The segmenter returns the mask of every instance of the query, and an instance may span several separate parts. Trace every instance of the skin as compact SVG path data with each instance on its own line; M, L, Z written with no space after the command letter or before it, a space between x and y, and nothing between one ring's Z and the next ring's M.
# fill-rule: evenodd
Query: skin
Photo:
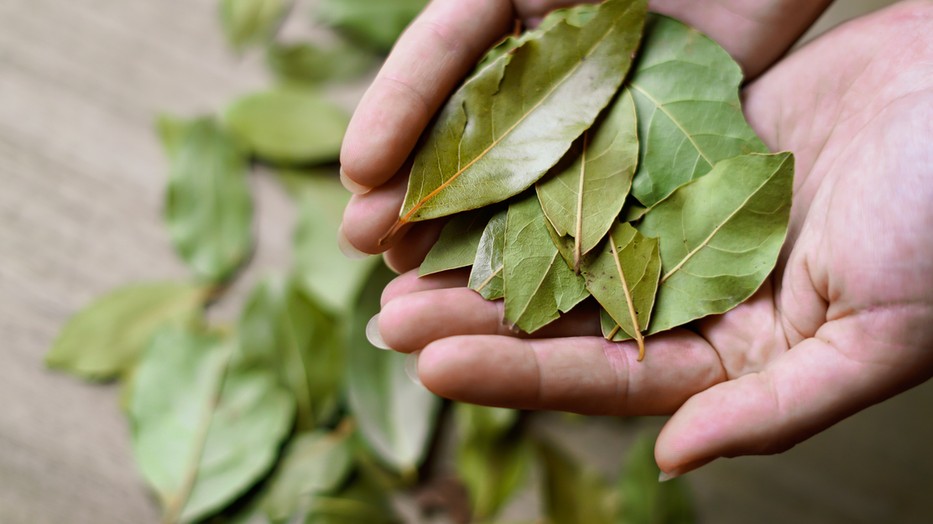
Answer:
M638 364L635 343L609 343L600 337L595 310L581 309L550 326L545 338L523 338L502 325L502 302L488 302L464 287L467 277L460 271L420 279L410 270L387 287L377 325L386 345L403 352L421 351L418 368L423 385L446 398L489 405L616 415L671 414L654 449L659 468L674 477L721 457L781 452L852 414L933 377L933 149L933 44L926 33L933 24L933 1L906 1L843 26L771 66L821 9L806 1L708 2L709 10L696 7L697 2L655 2L654 9L686 19L722 42L751 75L763 71L744 91L746 118L772 150L793 150L797 163L790 231L776 270L752 299L726 314L647 339L648 357ZM354 116L342 153L344 176L358 194L345 211L343 241L371 254L386 249L389 263L402 272L417 266L436 236L437 224L417 224L382 248L376 242L396 219L407 181L403 164L430 116L484 48L509 28L514 13L533 21L555 2L516 2L513 11L502 1L435 0L399 43Z

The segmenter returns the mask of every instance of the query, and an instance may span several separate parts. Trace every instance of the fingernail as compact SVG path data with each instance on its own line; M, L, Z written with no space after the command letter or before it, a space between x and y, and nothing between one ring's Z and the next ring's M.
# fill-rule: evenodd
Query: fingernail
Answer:
M341 166L339 174L339 177L342 184L348 191L357 195L367 194L372 188L363 185L356 182L347 176Z
M680 475L679 471L676 470L669 473L667 472L661 471L658 478L658 482L661 483L666 482L679 477Z
M412 382L422 387L422 384L418 371L418 361L420 356L421 350L419 350L406 355L405 370L406 374Z
M368 322L365 329L366 339L375 347L382 350L390 350L389 346L384 341L378 327L378 322L379 314L375 314Z
M357 260L367 258L369 255L356 248L347 238L343 231L342 232L342 226L338 228L337 235L337 241L339 250L343 253L343 255L349 259Z

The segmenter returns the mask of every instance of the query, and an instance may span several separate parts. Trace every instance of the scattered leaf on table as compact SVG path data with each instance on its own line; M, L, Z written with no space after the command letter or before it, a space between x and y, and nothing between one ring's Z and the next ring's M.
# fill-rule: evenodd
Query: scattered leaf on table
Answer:
M165 203L165 216L173 243L180 256L200 276L214 282L226 279L244 262L252 247L252 203L247 177L247 161L234 142L210 117L188 121L181 131L175 123L167 150L170 157L170 174Z
M615 94L627 71L640 40L646 5L644 0L610 0L600 6L598 15L575 26L573 17L567 17L539 36L500 56L467 80L445 105L416 153L407 192L396 228L407 222L436 218L500 202L527 189L558 162L574 141L589 127Z
M157 329L166 324L176 324L190 321L201 308L208 292L204 287L190 284L170 282L129 284L108 293L74 315L62 329L46 357L46 364L54 368L61 369L90 380L105 380L126 374L136 362Z
M541 207L534 193L511 204L508 209L503 262L503 284L505 303L505 319L527 333L531 333L558 318L560 312L567 312L588 296L583 278L572 271L560 256L557 248L551 241Z
M619 223L610 231L610 235L600 251L588 257L583 269L587 289L628 336L635 339L639 346L639 360L643 359L645 350L642 332L648 329L660 277L661 265L658 239L644 237L628 223Z
M427 0L319 0L315 13L317 19L343 32L352 38L382 52L389 51L401 33L422 9L427 4Z
M239 324L241 358L246 362L277 372L281 384L291 392L297 402L297 430L308 430L328 421L335 413L339 396L340 376L343 366L343 334L337 319L299 289L292 279L269 278L258 285L247 302Z
M637 127L634 104L628 91L624 90L593 129L586 131L578 142L580 150L571 164L561 169L557 169L536 184L537 193L545 215L560 237L569 236L574 239L574 268L579 271L583 256L594 248L606 235L621 211L630 189L638 158Z
M280 177L291 190L299 205L299 215L293 239L294 272L306 291L335 313L345 313L354 301L364 280L375 263L378 263L378 257L356 260L348 259L339 249L337 241L337 231L342 219L343 211L351 195L341 184L335 174L287 171L280 173Z
M669 195L678 187L709 172L717 162L734 156L756 152L767 153L767 149L747 123L742 112L739 95L742 74L740 68L720 46L704 35L678 21L654 14L646 25L645 40L627 85L635 100L639 125L639 136L642 143L641 160L632 187L633 194L644 206L651 207Z
M220 11L222 26L227 39L234 48L238 50L252 44L264 43L272 38L286 14L289 6L285 0L220 0Z
M682 478L676 478L663 483L658 482L659 471L654 458L654 438L641 437L628 451L625 465L616 487L620 500L619 517L616 524L691 524L696 522L697 518L687 489L687 485Z
M751 154L722 161L708 174L681 188L649 211L638 225L638 229L644 236L660 238L662 274L649 333L660 332L705 316L725 312L746 300L758 289L775 265L787 231L793 184L793 157L789 152L770 155Z
M552 445L545 443L538 443L538 456L543 468L541 493L544 504L543 512L548 522L559 523L616 524L616 509L609 486L596 471L583 465Z
M224 121L234 135L244 143L256 156L277 164L318 164L336 161L339 156L340 146L350 118L345 111L316 91L294 87L281 87L244 96L232 103L224 113Z
M426 453L436 422L441 399L410 380L406 372L406 355L378 349L371 345L365 337L366 323L379 311L381 291L396 274L381 264L374 268L351 313L346 362L346 384L350 409L358 424L361 435L370 448L389 466L406 475L413 474Z
M324 47L309 43L295 43L289 44L273 43L266 50L266 59L267 65L281 83L305 84L310 86L330 82L338 82L356 79L372 69L376 64L374 56L354 46L347 44L338 44L328 47Z
M269 471L275 460L281 443L290 430L295 406L288 394L279 386L273 374L260 368L232 366L233 344L219 336L176 329L164 329L157 334L141 361L134 379L130 409L133 433L133 451L143 475L156 491L164 509L164 522L194 522L221 508L244 493Z
M470 493L474 520L485 521L495 516L521 486L530 469L533 458L533 447L519 436L510 434L517 421L518 412L514 410L486 407L459 403L454 406L460 440L456 455L458 473Z
M309 504L315 495L332 493L341 487L353 470L352 448L348 439L349 433L341 428L334 432L319 430L298 435L286 447L280 462L280 466L271 479L268 491L263 498L262 506L271 520L275 522L287 520Z
M484 231L494 211L490 209L484 209L469 213L459 214L451 218L443 228L438 239L426 256L419 269L419 275L424 276L448 270L466 267L472 265L476 257L479 244Z
M488 222L482 233L477 249L470 276L468 286L479 293L488 300L495 300L503 297L503 255L505 247L505 240L507 216L507 210L502 210L495 214Z

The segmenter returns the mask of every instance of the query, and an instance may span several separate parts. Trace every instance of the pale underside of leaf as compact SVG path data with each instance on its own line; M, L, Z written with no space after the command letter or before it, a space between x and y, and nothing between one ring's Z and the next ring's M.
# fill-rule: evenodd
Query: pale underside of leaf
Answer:
M575 139L589 126L615 93L631 63L631 57L638 45L645 15L645 1L612 0L601 6L599 14L580 26L565 21L494 60L465 83L448 102L416 155L399 221L386 237L406 222L440 217L502 201L528 188L562 157Z
M502 210L491 218L484 229L477 248L469 279L468 286L479 293L488 300L495 300L503 297L503 255L505 244L507 210Z
M629 92L624 89L593 129L584 132L580 154L564 169L557 167L535 186L545 214L559 236L569 236L574 239L573 266L578 272L584 255L592 250L605 236L619 215L629 191L638 158L638 144L634 102Z
M642 234L661 238L662 277L650 333L663 331L707 315L723 313L741 303L754 293L774 267L787 231L793 180L793 156L787 152L770 155L751 154L722 161L707 175L684 186L647 213L637 227Z

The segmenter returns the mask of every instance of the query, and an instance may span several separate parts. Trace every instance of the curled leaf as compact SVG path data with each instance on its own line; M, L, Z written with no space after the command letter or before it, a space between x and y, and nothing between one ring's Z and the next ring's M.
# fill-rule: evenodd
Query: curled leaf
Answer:
M488 222L484 229L478 245L469 280L468 286L479 293L488 300L494 300L503 297L503 255L505 247L505 236L507 217L507 210L502 210L494 215Z

